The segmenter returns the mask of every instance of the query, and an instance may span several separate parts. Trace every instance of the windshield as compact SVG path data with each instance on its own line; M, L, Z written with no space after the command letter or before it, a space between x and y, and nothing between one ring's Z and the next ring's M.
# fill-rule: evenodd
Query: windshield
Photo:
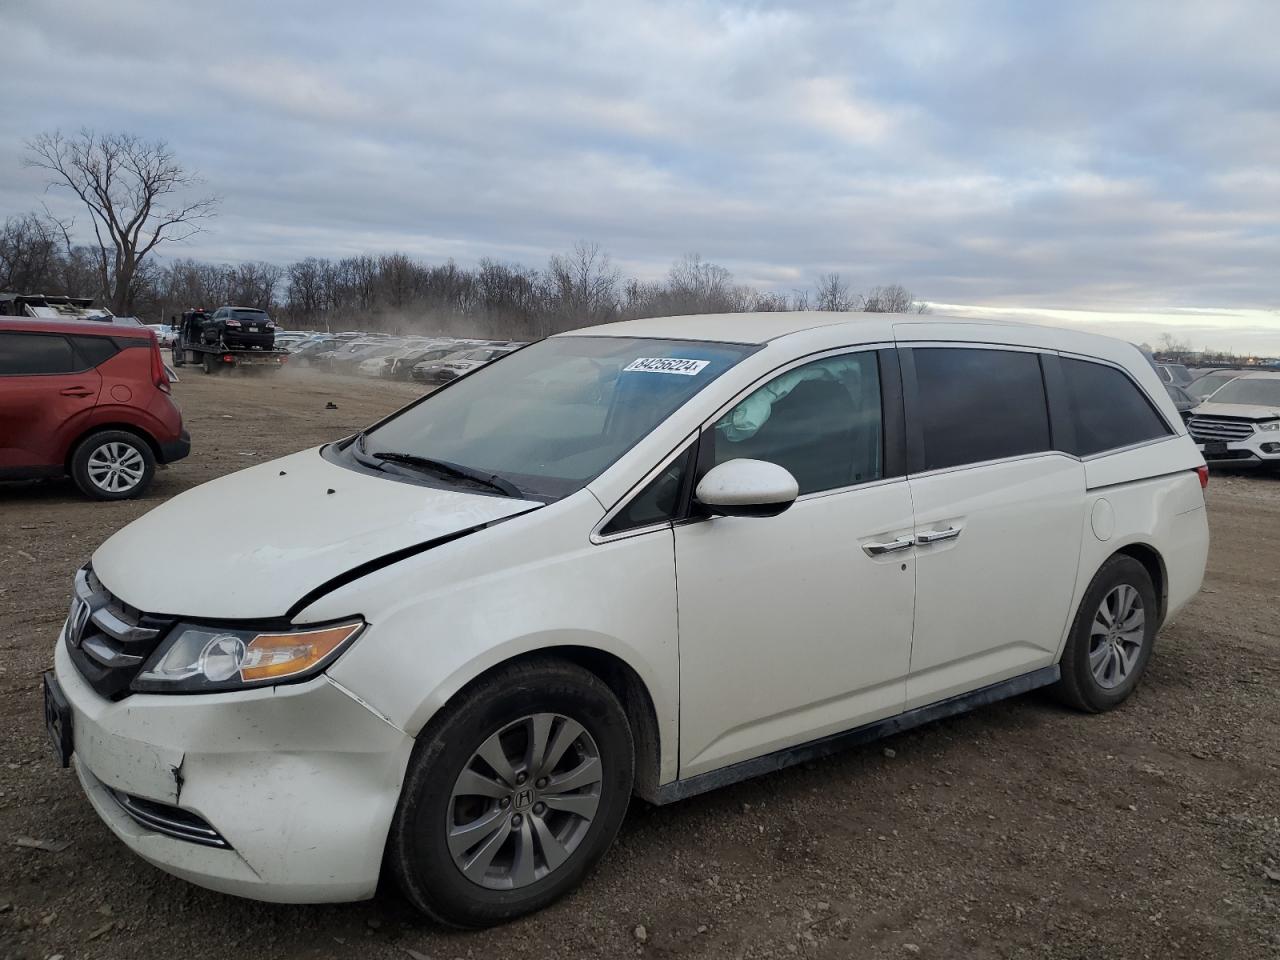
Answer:
M1225 383L1241 375L1236 371L1223 371L1225 372L1207 374L1195 381L1185 389L1193 396L1202 399L1209 396Z
M363 436L360 446L367 454L391 453L441 461L502 478L517 487L522 495L540 499L559 499L586 485L698 392L756 348L752 346L693 341L581 336L552 338L510 353L432 395Z
M1234 404L1280 406L1280 377L1261 377L1257 378L1242 378L1231 381L1211 396L1212 403L1230 403Z

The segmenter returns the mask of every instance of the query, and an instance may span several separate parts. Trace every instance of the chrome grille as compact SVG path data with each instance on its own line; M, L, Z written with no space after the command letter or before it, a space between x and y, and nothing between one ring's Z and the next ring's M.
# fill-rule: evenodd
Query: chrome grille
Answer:
M1216 441L1234 442L1250 438L1255 433L1253 421L1236 418L1212 416L1192 416L1187 427L1193 439L1201 443Z
M100 695L116 700L128 695L130 682L172 623L169 619L150 616L127 605L111 594L89 568L85 567L76 573L74 584L74 594L65 629L67 647L79 671Z

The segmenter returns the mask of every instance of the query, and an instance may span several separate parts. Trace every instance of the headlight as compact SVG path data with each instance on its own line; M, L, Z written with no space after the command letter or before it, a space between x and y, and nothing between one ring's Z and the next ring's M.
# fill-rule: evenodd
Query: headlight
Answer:
M1280 430L1280 420L1272 420L1258 423L1256 424L1258 431L1275 431Z
M175 626L168 637L146 662L132 684L133 690L143 692L210 692L298 681L320 672L346 648L366 626L363 619L339 624L280 631L247 630L181 623Z

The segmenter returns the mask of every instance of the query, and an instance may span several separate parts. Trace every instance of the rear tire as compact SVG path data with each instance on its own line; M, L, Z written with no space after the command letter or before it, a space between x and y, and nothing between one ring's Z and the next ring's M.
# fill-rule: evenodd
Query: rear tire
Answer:
M218 372L219 364L214 361L211 353L204 353L202 359L202 364L203 372L208 375L212 375Z
M1060 661L1061 677L1052 690L1061 701L1081 711L1095 713L1112 709L1127 699L1140 682L1152 654L1159 617L1158 601L1150 575L1141 563L1129 556L1117 555L1109 559L1098 572L1084 594Z
M388 841L388 863L406 897L421 911L441 923L467 928L491 926L543 908L577 886L598 863L612 843L628 806L633 781L634 745L626 716L615 695L599 678L577 666L550 658L507 665L473 686L442 711L417 738Z
M185 365L185 350L181 349L176 345L171 348L171 353L172 363L175 368L181 367Z
M71 458L71 476L83 494L95 499L111 501L129 499L139 496L150 486L155 473L156 459L148 443L137 435L121 430L105 430L90 435L79 444Z

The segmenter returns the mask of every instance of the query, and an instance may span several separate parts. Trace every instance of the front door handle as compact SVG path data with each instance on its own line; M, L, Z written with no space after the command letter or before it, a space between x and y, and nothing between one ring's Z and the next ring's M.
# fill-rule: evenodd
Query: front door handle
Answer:
M72 386L63 389L59 392L63 396L84 398L92 395L92 391L82 386Z
M928 531L917 535L915 542L920 545L927 545L954 539L958 537L961 532L961 528L957 527L950 527L945 529Z
M911 548L915 542L912 538L903 536L891 541L876 543L868 543L863 545L863 550L868 556L876 557L897 552Z

